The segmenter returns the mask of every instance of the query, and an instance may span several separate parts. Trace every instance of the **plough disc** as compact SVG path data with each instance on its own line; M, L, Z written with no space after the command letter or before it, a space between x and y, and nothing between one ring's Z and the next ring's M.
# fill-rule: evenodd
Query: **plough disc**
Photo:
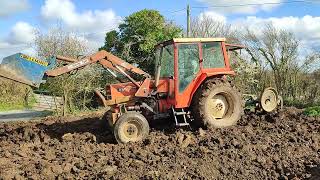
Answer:
M270 87L265 89L264 90L260 97L260 104L262 109L267 112L271 112L275 110L280 106L281 109L282 107L282 98L278 95L277 91L273 88Z

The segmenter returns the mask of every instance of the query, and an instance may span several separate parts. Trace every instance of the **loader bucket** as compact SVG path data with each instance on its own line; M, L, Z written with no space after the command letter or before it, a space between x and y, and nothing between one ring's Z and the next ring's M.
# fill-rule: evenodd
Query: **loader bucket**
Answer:
M0 65L0 77L3 77L21 83L35 87L39 87L46 71L55 67L56 63L56 59L54 58L50 58L46 60L40 60L36 58L31 57L21 53L18 53L4 58Z

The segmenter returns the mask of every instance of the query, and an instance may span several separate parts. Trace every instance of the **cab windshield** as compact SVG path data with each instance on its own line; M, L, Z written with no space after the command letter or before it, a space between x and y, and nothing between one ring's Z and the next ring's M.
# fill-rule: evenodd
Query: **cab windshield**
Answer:
M156 59L156 69L161 68L160 71L160 77L173 77L174 75L174 51L173 46L172 44L161 47L157 47L155 55Z

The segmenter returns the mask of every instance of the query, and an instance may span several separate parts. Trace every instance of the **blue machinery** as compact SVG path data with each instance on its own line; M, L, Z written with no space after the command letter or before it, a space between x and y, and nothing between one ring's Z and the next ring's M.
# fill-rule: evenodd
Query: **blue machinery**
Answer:
M21 53L18 53L4 58L0 65L0 77L3 77L9 79L28 85L35 87L39 87L44 78L45 75L44 75L46 71L55 68L57 64L57 61L55 57L49 58L45 60L42 60L35 58L29 56Z

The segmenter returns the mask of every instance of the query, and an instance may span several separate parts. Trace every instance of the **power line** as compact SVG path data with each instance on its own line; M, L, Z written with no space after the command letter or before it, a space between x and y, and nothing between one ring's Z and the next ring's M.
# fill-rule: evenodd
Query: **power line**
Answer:
M273 2L257 3L251 3L241 4L225 5L221 5L205 6L201 6L191 7L197 9L214 8L221 8L236 7L247 6L251 6L268 5L275 5L282 4L299 3L313 3L312 1L298 0L292 0L294 1L277 2Z
M172 14L177 13L183 11L187 10L185 9L187 8L183 8L183 9L171 11L166 11Z
M195 7L190 6L190 8L195 9L200 9L217 8L226 8L235 7L252 6L271 5L288 4L299 3L303 3L312 4L317 2L318 1L308 0L293 0L291 1L277 2L273 2L257 3L253 3L239 4L225 5L221 5L203 6L193 6ZM175 14L186 11L188 9L186 8L182 8L182 9L170 11L171 10L167 10L164 12L167 12L171 14Z

